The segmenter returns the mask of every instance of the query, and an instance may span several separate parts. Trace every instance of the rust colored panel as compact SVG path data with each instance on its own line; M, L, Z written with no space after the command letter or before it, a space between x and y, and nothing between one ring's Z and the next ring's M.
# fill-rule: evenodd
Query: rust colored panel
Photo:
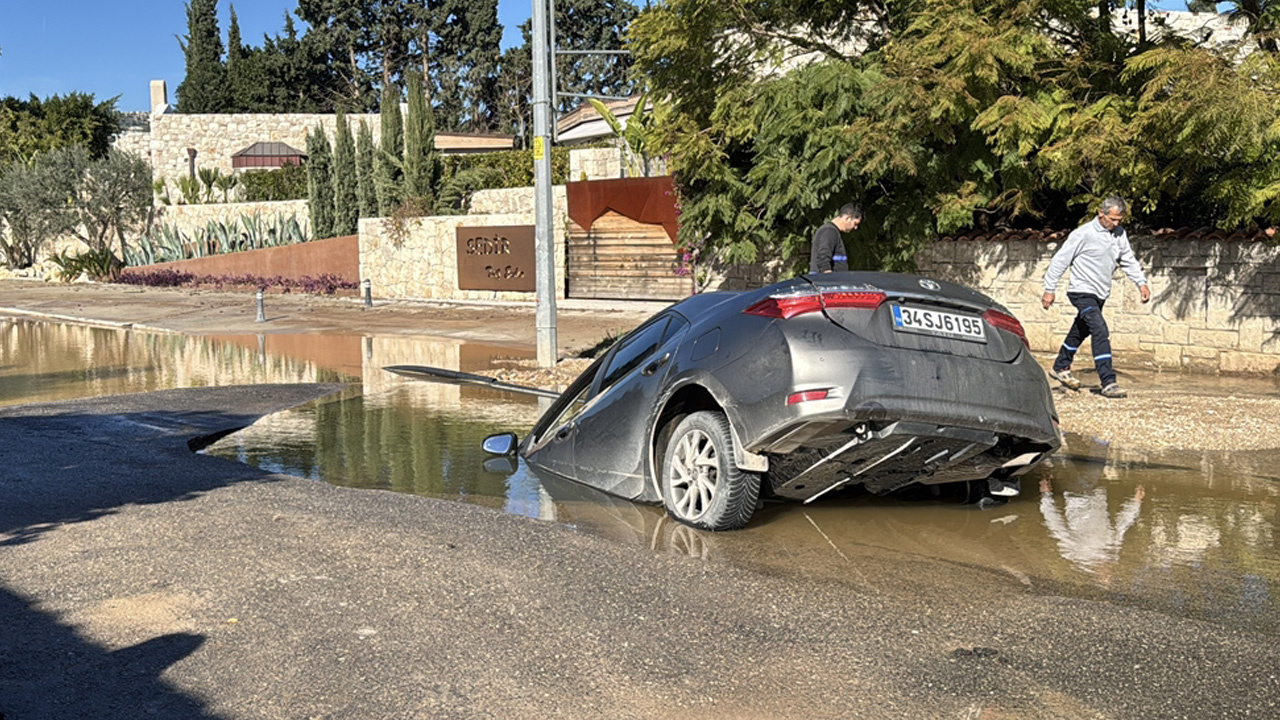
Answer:
M535 226L520 226L458 227L457 235L458 289L463 290L490 290L535 292Z
M663 226L673 243L676 238L678 223L675 190L671 176L651 178L633 178L572 182L566 183L566 189L569 217L582 228L589 230L595 221L610 210L638 222Z
M332 275L351 282L359 282L359 236L348 236L273 248L232 253L126 269L126 273L170 269L200 276L250 276L264 278L279 276L294 279Z

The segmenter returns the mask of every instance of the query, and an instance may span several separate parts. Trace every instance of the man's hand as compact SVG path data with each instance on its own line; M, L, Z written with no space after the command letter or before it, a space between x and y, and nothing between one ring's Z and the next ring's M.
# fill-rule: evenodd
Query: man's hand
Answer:
M1049 309L1052 305L1054 303L1055 295L1053 292L1045 292L1042 297L1042 305L1045 310Z
M1150 290L1148 286L1144 284L1139 287L1141 302L1145 304L1150 301Z

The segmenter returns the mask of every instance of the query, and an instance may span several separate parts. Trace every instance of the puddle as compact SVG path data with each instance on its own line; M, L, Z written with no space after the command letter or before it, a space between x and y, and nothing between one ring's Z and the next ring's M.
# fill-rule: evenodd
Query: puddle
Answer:
M1280 627L1280 453L1138 453L1070 434L1061 453L1023 479L1023 495L990 511L932 499L908 500L867 497L826 501L814 505L768 504L743 532L708 534L671 522L660 509L619 500L568 481L537 477L522 464L487 457L478 446L493 431L527 431L540 412L538 399L494 390L410 381L381 370L387 364L421 364L481 373L503 358L532 357L532 351L443 339L398 336L274 335L204 338L23 321L0 321L0 405L214 384L337 381L353 383L344 393L268 417L213 444L203 452L318 481L462 501L557 523L645 550L732 563L771 573L865 584L871 592L878 578L860 578L861 567L926 558L989 571L992 583L1134 605L1167 614L1275 633ZM1249 386L1248 381L1209 381L1207 392L1274 392L1274 385Z

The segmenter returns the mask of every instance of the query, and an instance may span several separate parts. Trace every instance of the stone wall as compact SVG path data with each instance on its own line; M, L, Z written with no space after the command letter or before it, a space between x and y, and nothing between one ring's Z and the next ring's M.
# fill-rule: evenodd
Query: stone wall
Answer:
M570 157L568 180L572 182L591 180L613 179L646 175L642 172L632 172L632 168L643 168L643 160L625 147L598 147L596 148L576 148L571 150ZM658 177L668 174L666 161L660 157L650 157L647 177Z
M441 216L409 219L401 222L385 218L360 219L360 276L370 282L373 297L389 299L440 299L478 301L534 301L535 292L459 290L458 286L457 229L461 227L534 225L533 188L477 192L479 210L473 197L473 213L465 216ZM563 187L557 187L553 196L553 226L556 297L565 298L565 229L567 221L567 206Z
M171 205L162 207L156 223L169 223L184 233L190 235L205 229L210 222L241 223L240 217L257 215L263 223L269 226L292 217L297 219L305 235L309 236L309 204L305 199L285 201L230 203L215 203L195 205Z
M318 124L323 126L331 142L336 132L336 116L332 114L195 114L161 113L151 116L151 128L143 155L151 163L154 178L166 180L171 187L176 187L176 179L189 173L188 147L196 150L196 168L216 168L226 174L232 171L231 155L256 142L283 142L302 152L306 152L306 137ZM376 144L381 133L378 114L354 114L346 116L354 137L358 132L360 120L364 120L372 132ZM128 142L137 148L145 145L141 140L129 138Z
M1152 294L1151 303L1141 304L1136 287L1118 271L1105 312L1118 365L1145 363L1155 367L1203 372L1270 373L1280 370L1280 248L1261 242L1217 242L1198 240L1162 240L1137 236L1130 240L1147 276ZM959 282L981 290L1009 308L1021 320L1033 351L1056 352L1076 313L1066 298L1067 278L1059 284L1056 303L1049 312L1041 309L1042 279L1058 243L1019 241L937 242L916 256L920 274ZM1087 342L1079 361L1089 362Z
M569 180L573 182L591 180L620 178L624 176L622 170L622 154L618 148L608 147L604 148L590 148L574 149L570 151Z

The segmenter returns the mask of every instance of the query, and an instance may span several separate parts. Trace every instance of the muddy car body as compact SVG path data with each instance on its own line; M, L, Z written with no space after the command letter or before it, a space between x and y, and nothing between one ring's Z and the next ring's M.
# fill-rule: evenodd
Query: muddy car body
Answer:
M621 339L556 399L521 443L509 435L487 439L487 450L518 452L537 471L553 473L638 502L663 503L677 520L706 529L732 529L746 524L762 495L810 502L837 488L859 485L874 493L888 493L913 484L971 483L993 496L1017 494L1017 478L1060 446L1056 415L1045 375L1028 351L1022 328L1009 312L986 296L962 286L911 275L872 273L832 273L800 277L754 291L697 294L660 312Z

